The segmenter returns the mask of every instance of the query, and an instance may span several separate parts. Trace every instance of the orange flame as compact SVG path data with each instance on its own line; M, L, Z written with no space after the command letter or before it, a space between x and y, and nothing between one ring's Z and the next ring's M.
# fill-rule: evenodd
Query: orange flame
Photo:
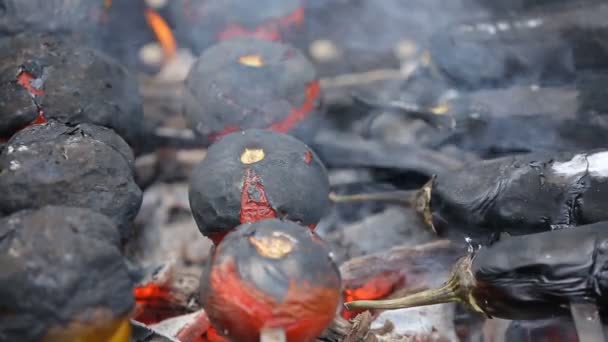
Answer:
M254 67L260 67L264 66L264 62L261 55L255 54L250 54L252 55L247 55L239 57L239 63L247 66Z
M372 300L385 298L393 292L397 288L403 285L405 282L404 276L396 272L389 272L383 272L375 277L358 286L350 286L346 285L343 293L344 301L347 302L357 300ZM349 310L343 309L341 314L344 319L352 319L365 310Z
M161 15L151 8L147 8L145 11L146 20L153 31L164 52L165 60L170 60L175 56L177 49L177 44L171 28Z
M144 285L136 287L134 290L134 294L136 305L134 319L145 324L152 324L157 323L167 318L175 316L178 311L173 304L173 297L169 288L153 283L149 283Z

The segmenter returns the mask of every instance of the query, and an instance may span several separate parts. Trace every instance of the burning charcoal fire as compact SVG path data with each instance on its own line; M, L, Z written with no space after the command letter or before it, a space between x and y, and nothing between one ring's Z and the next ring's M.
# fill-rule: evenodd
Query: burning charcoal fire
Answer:
M608 246L608 222L601 222L573 229L566 229L503 239L491 246L480 250L459 260L454 267L450 278L441 288L428 290L399 299L380 301L364 301L345 303L348 308L394 309L450 302L463 302L471 309L489 316L515 320L541 319L569 315L569 303L574 302L592 302L600 305L600 314L605 318L606 268L606 250Z
M284 329L287 341L311 341L323 331L333 320L341 295L341 284L339 272L324 242L314 233L292 222L269 219L250 224L243 224L233 231L218 245L209 269L202 280L201 299L211 322L218 331L234 341L259 341L261 331L268 329Z
M398 191L381 194L372 194L349 197L335 197L335 201L382 200L400 202L416 208L426 224L441 235L459 232L475 238L484 238L504 232L511 234L527 234L559 228L582 225L607 220L603 195L605 190L608 152L600 149L583 153L532 154L494 159L470 165L457 172L446 172L433 178L420 191Z
M299 52L293 47L278 43L252 39L237 39L220 43L206 50L192 68L186 80L185 112L193 129L206 140L213 141L225 134L251 128L266 129L294 135L308 143L314 133L321 99L320 88L313 65Z
M130 143L134 142L142 126L143 116L136 82L119 63L101 53L86 47L78 46L65 39L54 36L31 34L20 34L15 36L0 39L0 101L2 117L2 134L7 138L16 129L32 121L31 118L40 115L47 119L55 119L65 123L93 123L114 129ZM4 127L6 121L13 124ZM31 104L26 100L30 97Z
M53 206L47 206L37 210L23 210L0 220L0 263L2 267L0 278L0 306L2 310L0 317L0 341L56 341L129 342L131 331L129 315L134 304L131 279L119 249L119 233L110 219L87 209Z
M60 32L71 31L77 29L92 29L95 22L95 15L102 10L105 1L101 0L97 1L83 0L30 0L26 1L18 0L3 0L0 4L0 35L13 34L28 31L51 32Z
M608 13L608 5L601 0L581 6L577 3L563 4L563 6L544 6L541 11L532 12L516 16L511 15L488 18L474 22L462 24L442 30L431 40L431 51L434 60L442 71L459 86L477 88L488 86L503 86L510 83L538 83L542 84L572 82L577 72L607 67L606 58L608 54L605 42L608 37L608 27L604 19Z
M279 218L301 223L311 228L315 227L329 206L329 182L325 168L313 151L304 144L291 136L263 130L248 130L243 132L233 133L224 137L210 147L204 160L194 169L191 181L189 196L192 213L202 234L208 237L217 244L228 232L241 223L257 221L268 218Z
M133 155L127 144L117 135L109 129L93 125L83 124L71 127L53 121L46 124L31 126L19 132L10 139L0 156L0 188L4 190L0 200L0 213L9 214L25 208L34 208L46 205L65 205L88 208L104 214L113 219L120 230L122 239L129 236L130 223L135 216L141 204L142 193L133 180Z
M177 21L177 31L191 46L195 52L200 52L219 41L241 37L255 38L273 41L283 40L304 23L304 9L301 0L267 0L257 1L253 7L251 2L246 0L176 0L172 6L173 14Z

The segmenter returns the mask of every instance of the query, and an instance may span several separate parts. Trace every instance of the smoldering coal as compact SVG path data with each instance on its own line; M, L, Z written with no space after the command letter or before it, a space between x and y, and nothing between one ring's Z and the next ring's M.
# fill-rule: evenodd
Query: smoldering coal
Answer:
M0 39L0 94L3 115L10 119L25 116L30 117L33 108L25 99L28 91L16 89L17 77L22 72L26 72L32 76L31 84L40 90L35 94L30 94L34 99L36 106L42 108L46 118L58 120L65 123L92 123L114 129L130 143L134 142L140 133L143 117L140 98L135 78L129 74L127 70L115 60L96 50L72 43L67 36L28 33L24 33Z
M86 325L95 325L98 321L86 321L86 314L98 309L111 313L109 319L117 319L126 315L133 308L132 283L118 246L120 236L112 220L88 209L54 206L46 206L36 210L23 210L0 220L0 263L3 271L0 275L0 305L9 315L0 316L0 341L28 341L39 340L50 328L65 325L79 319Z
M142 192L133 180L133 156L127 144L117 135L110 130L99 126L83 124L72 127L55 122L50 122L43 125L30 126L12 137L0 156L0 186L3 190L3 195L0 199L0 212L7 215L22 209L40 207L44 205L67 205L92 209L108 216L117 224L124 239L129 235L130 223L135 216L141 204Z

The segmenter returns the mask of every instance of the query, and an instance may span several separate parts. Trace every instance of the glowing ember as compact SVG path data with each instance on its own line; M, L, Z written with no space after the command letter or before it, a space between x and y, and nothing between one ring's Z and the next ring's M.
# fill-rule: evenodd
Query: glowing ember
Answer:
M449 106L446 104L440 104L430 109L432 113L439 115L441 115L447 113L449 110Z
M301 121L305 119L308 114L314 109L316 101L320 93L320 85L318 81L315 81L310 83L307 87L306 92L306 97L304 102L301 107L294 109L282 120L270 126L271 130L283 133L287 133L288 132Z
M347 302L355 300L370 300L386 298L389 295L396 289L404 285L405 281L405 277L397 272L389 271L377 275L377 276L367 281L361 286L352 287L347 285L343 292L344 301ZM358 310L348 310L344 309L341 314L344 319L352 319L362 312Z
M312 161L313 157L312 152L308 151L305 154L304 160L306 164L310 164Z
M221 41L241 37L255 38L273 41L277 41L281 40L281 30L294 26L296 27L301 25L304 21L304 9L301 7L291 14L281 18L269 21L259 26L252 30L237 24L231 25L218 35L218 39Z
M242 189L240 221L241 223L252 222L256 222L264 219L277 217L276 213L270 204L267 198L264 187L260 179L252 171L248 169L244 177Z
M150 26L153 31L163 50L165 56L165 60L170 60L175 56L177 49L177 43L170 27L167 23L162 16L152 9L149 8L145 10L145 16L149 26Z
M27 90L31 95L36 96L40 96L44 94L44 90L43 90L39 87L36 86L32 83L37 80L36 79L32 74L26 71L21 71L17 76L17 80L20 85Z
M136 303L136 310L133 318L136 320L145 324L153 324L174 316L179 312L173 303L173 298L169 288L154 283L150 283L145 285L136 287L134 290L134 295Z
M256 54L251 54L253 55L246 55L239 58L239 62L240 64L252 67L260 67L264 66L264 62L261 56Z

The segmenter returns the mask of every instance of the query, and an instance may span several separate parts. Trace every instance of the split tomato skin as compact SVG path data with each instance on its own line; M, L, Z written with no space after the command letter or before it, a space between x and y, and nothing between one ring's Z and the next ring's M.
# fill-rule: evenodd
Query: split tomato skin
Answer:
M302 142L288 135L264 130L247 130L242 132L229 134L211 146L204 159L194 170L190 181L189 198L191 210L201 233L218 243L229 232L241 223L257 221L270 218L279 218L296 222L312 228L319 222L329 205L329 182L326 169L314 152Z
M313 341L332 322L341 299L341 281L339 271L325 243L313 232L295 223L273 219L269 219L254 223L241 225L228 235L217 247L208 268L202 277L201 300L213 326L230 340L246 342L259 340L261 330L267 328L283 328L289 341Z

